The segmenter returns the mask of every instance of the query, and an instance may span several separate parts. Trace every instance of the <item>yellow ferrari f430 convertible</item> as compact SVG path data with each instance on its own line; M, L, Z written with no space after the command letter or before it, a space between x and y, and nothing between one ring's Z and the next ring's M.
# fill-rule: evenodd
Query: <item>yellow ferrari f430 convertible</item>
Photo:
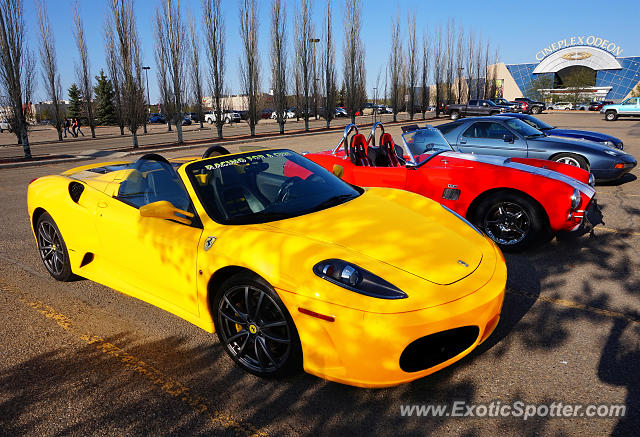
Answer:
M495 244L464 219L430 199L406 191L386 188L365 189L348 184L318 165L288 149L230 153L215 145L203 158L170 160L156 154L147 154L136 161L93 164L32 181L28 190L28 211L41 258L50 275L63 282L76 274L150 303L217 335L223 348L240 367L259 376L283 376L301 369L328 380L364 387L390 386L421 378L461 359L487 338L498 324L505 291L506 269L503 256Z

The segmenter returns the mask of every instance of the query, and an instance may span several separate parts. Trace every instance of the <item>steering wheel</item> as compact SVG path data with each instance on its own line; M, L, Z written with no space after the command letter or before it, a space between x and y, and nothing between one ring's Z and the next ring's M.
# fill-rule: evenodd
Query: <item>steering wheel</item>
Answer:
M275 202L283 203L288 197L290 190L294 185L303 181L303 179L298 176L294 176L287 179L281 186L278 191L275 200Z

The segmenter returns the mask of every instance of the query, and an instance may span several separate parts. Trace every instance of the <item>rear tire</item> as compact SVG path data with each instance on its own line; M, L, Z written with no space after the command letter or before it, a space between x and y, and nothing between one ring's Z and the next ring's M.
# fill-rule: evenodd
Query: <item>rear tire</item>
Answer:
M452 111L450 115L450 119L452 120L456 120L459 119L460 115L458 111Z
M535 106L531 109L532 114L540 114L542 111L541 107Z
M59 229L49 213L45 212L39 218L36 225L36 235L40 256L49 274L56 280L65 282L70 280L73 276L72 272L67 248Z
M248 372L261 377L272 378L284 377L297 373L302 367L302 351L296 327L286 307L272 287L260 277L249 273L241 273L230 278L223 282L213 301L214 322L217 335L227 354L242 368Z
M607 110L605 114L605 119L608 121L616 121L618 117L618 115L615 111L611 110Z
M211 125L215 122L213 120L212 118L208 118L207 121L208 124Z
M546 242L551 231L540 206L525 196L517 193L507 192L496 192L483 199L473 214L473 222L503 250L513 252L520 251L537 242Z

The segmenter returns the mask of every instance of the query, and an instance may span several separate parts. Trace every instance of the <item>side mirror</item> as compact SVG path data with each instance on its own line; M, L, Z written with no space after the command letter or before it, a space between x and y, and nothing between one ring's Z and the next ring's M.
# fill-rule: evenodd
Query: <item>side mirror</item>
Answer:
M514 143L515 138L511 135L504 135L503 138L504 142L513 143Z
M336 177L341 178L342 178L344 172L344 168L340 165L336 164L333 167L332 172Z
M170 201L158 201L142 206L139 210L140 216L145 217L174 220L184 224L189 225L193 222L189 219L194 216L192 213L178 209ZM186 217L181 217L175 214L180 214Z

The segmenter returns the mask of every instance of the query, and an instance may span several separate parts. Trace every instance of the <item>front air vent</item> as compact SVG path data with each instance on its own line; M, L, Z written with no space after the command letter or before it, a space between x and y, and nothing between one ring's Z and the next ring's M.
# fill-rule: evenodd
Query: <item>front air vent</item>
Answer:
M465 326L435 333L418 339L407 346L401 355L400 360L400 366L403 371L408 372L415 372L427 369L442 363L458 355L473 345L477 340L479 333L479 328L476 326Z
M84 185L78 182L71 182L68 187L70 196L72 200L77 204L84 190Z

